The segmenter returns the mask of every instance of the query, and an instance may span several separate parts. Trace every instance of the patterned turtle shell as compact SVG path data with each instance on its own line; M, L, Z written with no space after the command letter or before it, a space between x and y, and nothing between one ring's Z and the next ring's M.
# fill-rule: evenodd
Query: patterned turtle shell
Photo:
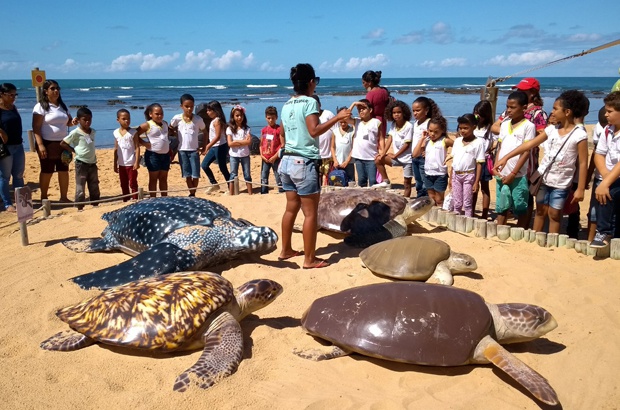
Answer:
M234 300L234 289L229 281L217 274L206 272L181 272L132 282L109 289L98 295L81 303L58 310L56 314L74 330L104 344L162 351L172 351L181 349L202 333L201 329L215 311L227 305Z

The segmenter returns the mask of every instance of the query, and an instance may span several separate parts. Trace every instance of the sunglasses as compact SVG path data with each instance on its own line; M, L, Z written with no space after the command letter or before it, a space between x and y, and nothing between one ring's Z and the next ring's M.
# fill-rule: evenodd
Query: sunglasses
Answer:
M18 96L20 94L16 93L3 93L3 95L5 95L11 98L14 98Z
M48 90L56 91L56 90L60 91L62 89L59 87L53 86L48 88L50 89Z
M316 77L313 79L316 85L319 85L320 81L320 77Z

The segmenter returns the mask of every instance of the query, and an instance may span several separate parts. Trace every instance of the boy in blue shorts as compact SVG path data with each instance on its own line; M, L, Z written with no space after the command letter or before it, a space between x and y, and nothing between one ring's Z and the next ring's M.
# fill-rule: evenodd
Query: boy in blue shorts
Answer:
M604 98L605 108L605 116L608 123L598 143L595 151L594 160L597 171L601 174L602 179L595 191L596 198L599 203L596 212L596 233L594 239L589 245L594 248L601 248L607 246L612 238L620 236L619 228L613 226L614 216L616 221L620 206L620 91L616 91L609 94Z
M203 149L198 138L199 133L204 132L206 126L203 119L199 116L193 114L195 101L192 95L188 94L183 94L180 98L180 103L183 113L175 115L170 122L170 128L176 132L178 140L178 154L182 172L182 177L186 178L186 183L189 190L189 196L195 196L196 190L198 186L200 175L200 153Z
M529 151L525 151L517 158L511 158L501 170L495 172L496 186L496 200L497 224L502 225L506 224L507 214L511 208L514 215L518 217L517 226L526 228L529 223L527 216L527 210L529 195L527 173ZM525 118L524 114L528 104L528 97L523 91L515 91L508 96L506 108L507 119L501 124L499 138L500 147L497 151L495 161L497 162L504 156L523 143L532 139L536 136L536 128L534 124Z

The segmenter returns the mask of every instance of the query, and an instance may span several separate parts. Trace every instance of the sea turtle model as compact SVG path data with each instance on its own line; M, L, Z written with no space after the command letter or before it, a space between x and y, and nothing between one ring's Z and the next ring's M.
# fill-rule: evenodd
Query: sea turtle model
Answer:
M413 222L431 209L435 202L430 197L423 197L410 200L402 196L382 190L360 189L349 188L323 193L320 198L318 209L318 224L319 228L337 232L350 233L345 239L346 244L356 247L366 247L378 242L392 238L407 235L407 225Z
M150 276L190 270L200 270L233 259L241 254L248 253L263 254L275 249L278 237L270 227L258 227L245 220L232 218L230 212L220 204L204 199L192 197L158 197L137 202L121 209L104 214L102 218L109 223L104 230L100 239L69 240L64 242L65 246L76 251L89 252L120 250L135 257L115 266L82 275L71 279L81 287L87 289L92 287L107 288Z
M42 342L40 346L44 350L72 351L97 343L156 352L168 352L204 349L197 362L178 376L174 385L174 391L185 391L190 385L190 373L200 387L207 388L219 380L235 372L243 356L243 336L239 321L249 314L270 304L282 291L282 286L272 280L262 279L250 281L235 290L229 281L219 275L208 272L180 272L167 275L143 279L110 289L81 303L58 310L56 314L63 321L67 323L72 330L61 332Z
M308 359L319 360L335 358L354 352L364 355L397 362L434 366L453 366L492 363L510 376L540 400L553 405L558 403L557 395L546 379L504 349L500 344L529 341L542 336L557 327L557 323L550 313L538 306L512 303L494 305L485 302L483 298L474 292L442 285L413 282L391 282L353 288L315 300L301 319L302 326L309 334L333 343L324 353L313 349L308 351L294 350L295 354Z
M359 256L364 266L377 275L396 279L407 280L425 281L447 285L453 285L452 274L471 272L478 268L474 258L466 254L453 252L448 244L436 239L417 236L408 236L396 238L378 243L363 250Z

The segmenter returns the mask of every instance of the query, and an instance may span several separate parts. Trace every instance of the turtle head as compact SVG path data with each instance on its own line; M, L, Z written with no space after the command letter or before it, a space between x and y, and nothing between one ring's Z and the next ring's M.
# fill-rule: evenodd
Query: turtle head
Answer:
M529 341L541 337L557 327L557 322L549 312L543 308L535 305L516 303L505 303L507 304L488 305L494 320L497 341L503 344L515 343Z
M265 279L256 279L248 282L235 289L235 294L240 310L240 317L236 318L239 320L251 313L265 307L271 303L282 293L283 289L281 285L273 280Z
M427 196L417 198L409 201L405 207L402 214L406 224L412 223L419 218L428 212L435 205L435 201L431 198Z
M275 249L278 240L278 236L274 230L268 227L263 227L250 225L243 227L235 236L234 240L236 249L242 249L245 251L253 253L262 254L268 253Z
M451 252L448 261L448 267L452 273L464 273L471 272L475 271L478 267L476 262L474 258L469 255L463 253Z

